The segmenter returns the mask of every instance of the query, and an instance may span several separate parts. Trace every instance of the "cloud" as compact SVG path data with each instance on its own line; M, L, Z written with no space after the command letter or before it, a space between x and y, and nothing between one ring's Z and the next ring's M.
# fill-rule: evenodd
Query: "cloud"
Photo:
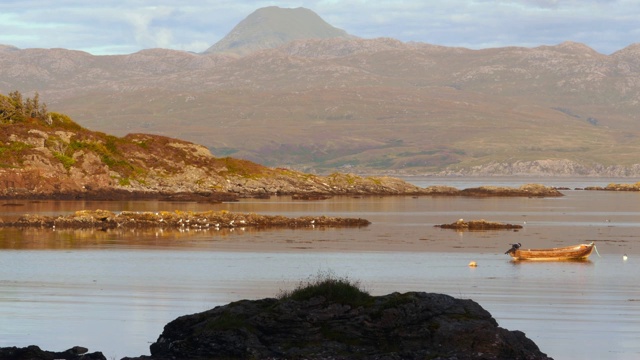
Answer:
M603 53L610 53L640 41L640 2L625 0L450 0L446 1L330 0L276 1L185 0L181 1L105 0L96 3L79 0L58 0L54 2L46 0L3 0L0 4L0 42L24 48L35 47L60 47L87 51L95 54L130 53L147 48L158 47L200 52L204 50L222 38L239 22L258 8L273 5L284 7L306 7L316 12L329 23L350 33L364 38L389 37L405 41L416 41L448 46L460 46L477 49L486 47L554 45L567 40L582 42Z
M131 27L136 44L145 47L172 47L172 34L171 29L164 24L162 20L169 18L172 15L173 9L165 6L150 6L141 8L137 11L124 13L124 17Z

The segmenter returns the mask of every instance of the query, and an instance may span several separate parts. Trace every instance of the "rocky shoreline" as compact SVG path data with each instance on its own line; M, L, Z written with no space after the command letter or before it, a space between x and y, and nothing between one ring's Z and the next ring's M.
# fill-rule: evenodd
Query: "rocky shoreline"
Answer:
M39 347L35 345L31 345L23 348L13 347L8 347L0 348L0 360L81 360L107 360L102 352L98 352L88 353L88 349L80 346L76 346L65 351L58 352L43 350Z
M145 191L122 189L117 188L111 189L106 189L94 190L79 190L65 191L43 192L21 191L7 191L0 193L0 200L26 200L30 201L47 200L82 200L105 201L134 200L185 201L211 203L216 203L236 201L240 198L237 194L225 192L206 192L198 191L194 192L170 191Z
M314 188L310 191L295 190L281 191L257 191L253 188L230 191L183 191L153 190L137 190L118 188L108 188L61 191L18 191L8 190L0 191L0 200L85 200L108 201L131 200L186 201L216 203L236 201L243 198L256 198L267 199L273 196L291 196L292 200L325 200L335 196L454 196L477 197L559 197L564 196L557 188L536 184L527 184L517 188L507 187L485 186L463 189L459 189L448 186L431 186L423 188L407 184L398 179L393 186L384 186L377 188L370 188L365 184L345 186L334 186L324 189Z

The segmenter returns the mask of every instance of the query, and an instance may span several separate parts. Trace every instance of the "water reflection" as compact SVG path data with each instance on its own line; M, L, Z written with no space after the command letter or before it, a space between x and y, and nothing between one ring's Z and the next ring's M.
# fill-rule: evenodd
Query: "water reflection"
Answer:
M565 259L563 260L542 261L520 260L509 260L514 265L524 265L528 266L530 264L534 265L532 264L540 264L541 267L543 264L551 262L556 263L566 263L577 264L586 266L593 265L593 262L589 259Z
M0 229L0 346L39 344L48 349L63 350L77 344L104 351L109 359L148 353L148 342L155 341L165 324L177 316L204 310L236 300L273 296L278 290L327 268L359 280L376 295L397 291L432 291L475 300L492 313L502 327L524 331L545 352L556 359L593 358L640 359L640 288L636 285L640 279L640 247L636 236L640 231L640 194L570 191L561 199L482 199L414 197L339 197L317 202L299 202L283 196L266 200L250 199L224 204L144 202L26 202L19 206L0 206L2 219L37 212L47 215L62 215L81 209L102 209L114 211L231 211L295 217L316 215L359 217L372 221L372 225L357 229L349 228L258 230L252 228L190 231L147 229L105 230ZM562 246L595 241L601 255L582 262L513 262L504 252L514 241L531 248ZM519 231L457 232L433 227L460 218L527 224ZM468 268L469 261L477 261L477 268Z
M237 227L239 228L203 229L177 229L173 228L165 229L160 228L150 229L60 229L36 228L0 228L0 249L23 250L51 250L101 248L182 248L186 249L203 248L210 248L221 242L238 241L242 242L255 240L257 234L270 232L278 230L248 227ZM313 228L300 228L294 230L299 234L305 231L319 233L331 231L331 228L318 226Z

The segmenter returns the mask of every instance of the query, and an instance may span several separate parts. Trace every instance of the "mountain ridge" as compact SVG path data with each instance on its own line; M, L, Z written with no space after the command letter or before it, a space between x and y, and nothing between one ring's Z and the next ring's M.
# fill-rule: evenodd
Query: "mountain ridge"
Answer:
M259 50L241 57L227 54L199 54L163 49L149 49L128 55L97 56L72 50L54 49L0 50L0 90L7 92L17 89L28 94L38 90L52 108L70 115L84 126L119 136L129 133L146 133L176 137L206 146L215 156L233 156L272 166L326 174L338 170L361 173L420 174L470 174L509 169L515 173L548 174L640 175L637 168L640 139L637 116L640 105L640 59L637 54L640 44L633 44L610 55L602 55L585 45L568 41L554 46L496 48L475 50L418 43L406 43L393 39L330 38L293 40L276 48ZM540 163L557 165L540 167Z

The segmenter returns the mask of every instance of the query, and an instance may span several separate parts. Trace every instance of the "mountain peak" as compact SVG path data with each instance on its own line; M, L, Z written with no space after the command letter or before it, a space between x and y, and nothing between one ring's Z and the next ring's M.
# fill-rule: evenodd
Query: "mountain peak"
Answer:
M612 54L615 58L620 59L626 59L630 61L636 62L639 57L640 59L640 43L634 43Z
M572 41L565 41L555 46L557 50L558 49L563 51L575 53L585 55L591 55L593 56L598 55L602 55L595 50L583 43Z
M275 6L259 8L235 26L229 34L208 49L203 53L231 53L243 56L259 50L275 48L295 40L305 39L354 38L345 31L334 27L329 24L313 11L305 8L282 8Z

